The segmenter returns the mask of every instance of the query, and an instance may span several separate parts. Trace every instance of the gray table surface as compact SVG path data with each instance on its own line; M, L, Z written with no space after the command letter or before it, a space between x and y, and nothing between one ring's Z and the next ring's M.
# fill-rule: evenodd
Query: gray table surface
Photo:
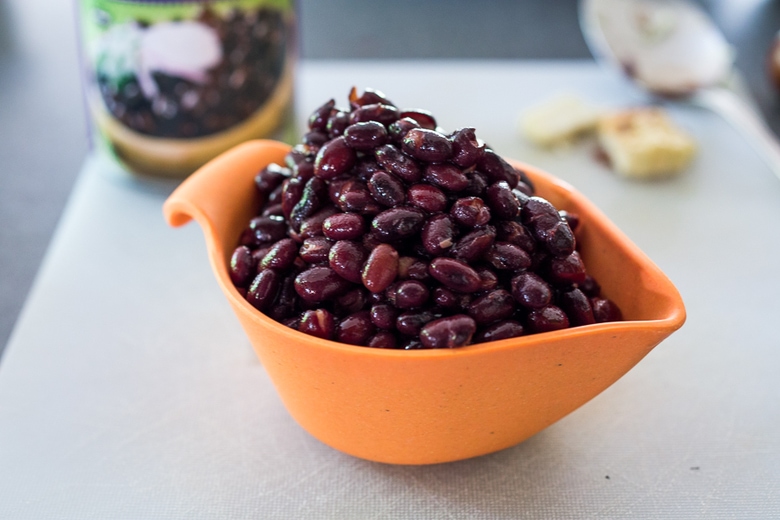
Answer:
M688 322L619 381L583 407L522 444L495 454L455 463L421 467L384 465L360 460L330 449L309 436L290 419L211 275L199 228L168 229L159 208L172 187L170 183L129 178L99 155L87 160L0 367L0 518L26 519L375 518L776 518L780 516L780 378L780 333L775 325L780 284L776 269L780 245L780 185L740 135L711 113L683 105L668 105L671 115L701 143L697 161L684 175L664 182L627 182L594 160L589 142L553 154L532 148L517 135L516 119L526 108L564 86L597 103L614 107L647 102L620 80L587 62L383 62L305 62L299 75L298 104L303 115L322 103L323 92L343 98L352 84L380 86L400 105L429 107L446 129L470 124L503 155L529 161L569 181L593 201L666 272L679 289L688 309Z
M78 0L3 0L0 4L0 355L11 333L88 148L87 131L81 96L73 6ZM299 0L301 56L305 59L494 59L590 59L590 54L581 35L577 20L577 0L515 1L431 0L425 1L368 2L361 0ZM777 91L770 85L765 72L766 54L780 24L780 2L765 0L700 0L735 46L737 63L757 104L775 131L780 130L780 105Z

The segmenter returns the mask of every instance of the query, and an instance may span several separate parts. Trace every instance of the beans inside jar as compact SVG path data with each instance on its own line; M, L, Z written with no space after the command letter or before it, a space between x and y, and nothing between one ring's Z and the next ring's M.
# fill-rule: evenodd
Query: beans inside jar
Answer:
M477 138L473 127L444 132L429 111L396 107L382 92L368 88L360 96L354 87L349 95L347 107L340 108L332 98L312 113L307 134L287 155L283 164L270 164L257 173L254 186L263 203L257 215L249 221L230 260L230 279L254 307L289 327L317 337L372 348L403 349L450 348L622 319L620 308L601 293L600 285L588 274L575 239L580 216L557 208L536 193L532 181Z

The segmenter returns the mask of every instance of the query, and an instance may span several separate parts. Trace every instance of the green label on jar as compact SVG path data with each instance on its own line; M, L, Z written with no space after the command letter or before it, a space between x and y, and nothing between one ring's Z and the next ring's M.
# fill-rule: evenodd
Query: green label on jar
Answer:
M80 0L82 44L85 56L87 97L98 131L125 163L133 163L133 155L142 155L142 163L151 161L150 150L160 148L163 162L179 157L179 165L185 170L190 170L224 149L246 139L271 136L289 113L292 100L292 74L295 59L294 10L292 0L254 0L179 2ZM197 144L185 153L181 147ZM166 144L173 148L169 153L163 149ZM151 169L130 164L133 169Z

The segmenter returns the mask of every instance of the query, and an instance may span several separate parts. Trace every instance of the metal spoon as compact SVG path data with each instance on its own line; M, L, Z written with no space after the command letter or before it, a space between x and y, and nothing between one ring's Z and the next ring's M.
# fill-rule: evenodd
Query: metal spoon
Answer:
M594 57L621 69L632 81L650 93L666 98L681 99L716 112L743 134L760 154L776 176L780 178L780 144L757 112L732 90L726 87L727 80L733 76L733 50L719 29L700 7L686 0L580 0L579 10L581 27L586 41Z

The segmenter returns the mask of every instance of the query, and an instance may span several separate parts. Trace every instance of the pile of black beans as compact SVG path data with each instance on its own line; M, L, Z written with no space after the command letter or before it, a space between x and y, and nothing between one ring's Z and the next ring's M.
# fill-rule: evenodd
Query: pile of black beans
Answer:
M272 164L258 173L255 185L263 202L259 215L250 220L231 259L230 274L235 286L256 309L300 332L353 345L399 349L448 348L620 319L622 314L616 304L600 295L600 285L587 273L575 243L578 215L557 210L549 201L535 195L532 181L476 138L474 128L463 128L447 135L428 111L399 109L381 92L367 88L361 95L353 88L349 96L349 109L338 108L332 99L312 113L304 139L287 154L284 165Z

